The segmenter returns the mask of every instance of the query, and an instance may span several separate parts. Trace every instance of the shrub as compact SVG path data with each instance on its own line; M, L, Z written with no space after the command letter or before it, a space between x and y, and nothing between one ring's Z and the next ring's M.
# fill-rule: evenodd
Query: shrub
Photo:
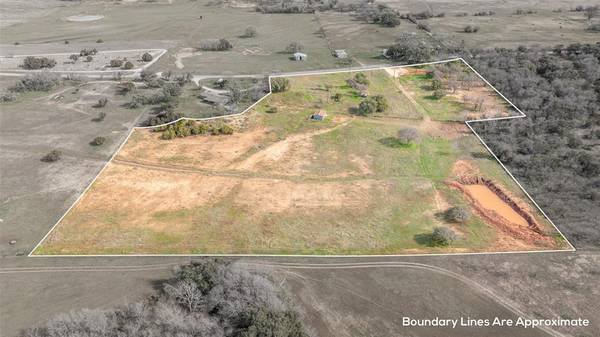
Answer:
M221 89L225 88L226 84L227 84L228 80L221 78L215 81L215 85Z
M399 142L406 145L415 142L419 137L419 133L417 129L413 128L401 128L397 133L396 137Z
M95 122L100 122L104 120L106 116L106 113L104 112L100 112L97 117L93 118L92 121Z
M60 82L59 76L47 73L33 73L27 75L14 85L10 90L15 92L36 91L48 91Z
M246 28L244 32L243 37L247 38L251 38L257 36L257 31L254 27L250 26Z
M292 54L295 53L302 51L304 47L300 44L296 42L291 42L287 47L286 45L285 51Z
M471 217L471 213L467 208L458 206L457 207L453 207L447 210L444 214L445 219L450 222L463 223L465 223L469 221Z
M417 27L419 29L423 30L427 32L431 32L431 28L430 28L429 24L428 24L424 22L418 22Z
M379 112L383 112L387 110L389 106L387 99L383 96L381 95L377 95L373 97L373 98L376 104L376 111Z
M144 124L147 126L154 126L163 124L171 122L176 120L182 117L182 115L178 113L176 113L172 111L167 111L165 110L160 112L156 115L149 118L148 119Z
M149 62L153 60L153 56L149 53L147 52L143 54L141 58L143 62Z
M208 39L200 42L200 48L201 50L212 51L224 51L233 48L232 44L227 40L225 39Z
M388 104L387 100L384 96L378 95L376 96L368 97L361 102L358 107L358 114L363 115L363 116L377 112L384 112L388 108Z
M220 134L225 135L229 135L233 134L234 131L232 127L227 124L222 124L215 128L213 128L213 134L217 134L216 135Z
M431 235L431 244L435 246L446 246L451 244L457 237L456 233L451 229L447 227L435 227Z
M173 111L176 103L171 101L171 96L168 96L163 93L158 93L150 96L138 95L133 96L132 101L128 104L130 108L134 108L140 105L146 105L163 104L163 107L168 107L168 109L164 108L163 110ZM169 103L168 106L164 104Z
M74 62L75 62L79 59L79 55L77 54L72 54L69 56L69 60L70 59Z
M97 38L96 43L103 43L104 42L103 39L98 39Z
M87 56L96 55L97 53L98 52L96 48L85 48L80 51L80 56Z
M100 98L95 106L95 107L100 108L104 107L108 103L108 99L104 97L102 98Z
M243 326L252 334L245 334L242 336L278 336L301 337L307 336L302 325L299 315L295 312L290 310L280 311L276 311L259 308L260 309L243 312L240 318L243 323Z
M443 85L442 81L436 78L434 78L431 82L431 89L434 90L442 89Z
M62 157L62 152L58 150L53 150L41 158L41 161L46 162L55 162L61 159Z
M125 95L135 90L135 84L131 81L123 81L125 82L120 82L117 88L120 94Z
M180 96L182 92L182 88L179 84L171 83L165 83L162 87L162 94L168 97L175 97Z
M272 92L277 93L286 91L290 89L290 83L288 79L286 78L280 77L276 77L271 80L271 86Z
M383 13L379 17L378 21L381 25L389 27L395 27L399 25L401 23L399 15L391 11L387 11Z
M586 30L594 32L600 32L600 24L591 24L593 25L589 25L586 29Z
M332 99L336 102L340 102L342 100L343 96L341 93L335 93L332 97Z
M104 137L98 136L100 137L95 137L90 143L90 145L95 146L99 146L104 144L106 140Z
M93 57L89 55L87 56L86 57L86 62L90 62L93 61Z
M207 134L210 130L209 126L207 124L203 123L197 123L192 127L191 132L191 134L194 135L200 135Z
M128 61L126 61L123 65L123 69L128 70L132 69L134 68L134 64L132 62Z
M114 68L123 66L123 61L119 59L114 59L110 60L110 67L112 67Z
M365 116L376 112L377 110L377 104L375 100L371 98L367 98L360 103L358 107L358 113L361 115Z
M495 12L490 10L488 11L482 11L474 13L473 16L491 16L495 15Z
M124 108L125 107L129 109L135 109L139 108L142 104L134 98L130 101L124 104Z
M10 93L0 93L0 102L3 103L11 102L16 100L16 96Z
M436 91L435 89L432 96L436 99L440 99L443 98L446 94L444 90L442 89L437 89Z
M478 32L479 28L479 27L471 25L468 25L464 27L463 30L465 33L474 33Z
M23 60L23 64L21 65L24 69L33 70L45 68L52 68L56 65L56 61L52 59L45 57L40 57L28 56Z
M181 120L173 124L168 125L163 131L161 137L162 139L169 140L178 137L187 137L193 135L203 135L209 133L212 135L230 135L234 133L233 128L227 124L224 123L213 125L201 122Z
M140 79L145 82L149 81L154 80L158 77L157 76L154 72L152 72L145 69L140 72Z
M369 81L367 77L364 73L356 73L354 77L355 81L360 84L365 85L365 86L369 84Z

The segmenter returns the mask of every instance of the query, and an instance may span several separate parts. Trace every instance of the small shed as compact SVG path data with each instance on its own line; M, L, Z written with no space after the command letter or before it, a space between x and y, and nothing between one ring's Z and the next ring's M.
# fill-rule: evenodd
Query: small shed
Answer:
M348 57L347 52L345 50L341 49L339 50L335 50L334 52L334 56L337 58L344 59Z
M325 111L321 110L320 110L317 112L312 114L310 117L311 120L322 121L326 119L327 114Z
M302 61L307 59L307 55L303 53L297 52L293 54L293 57L295 61Z

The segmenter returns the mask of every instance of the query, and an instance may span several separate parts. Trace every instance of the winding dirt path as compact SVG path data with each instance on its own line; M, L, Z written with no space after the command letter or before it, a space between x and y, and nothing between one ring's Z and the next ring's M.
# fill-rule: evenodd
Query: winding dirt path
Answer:
M526 318L530 317L514 303L497 294L491 289L467 277L447 269L432 265L410 262L359 262L337 263L292 263L240 261L239 264L248 266L273 268L294 277L321 283L325 281L301 275L293 270L328 270L345 269L354 270L383 268L387 269L396 268L425 270L452 278L479 292L488 297L515 315ZM71 267L67 266L57 267L21 267L0 269L0 274L31 273L100 272L132 272L148 270L157 270L170 269L182 262L161 264L116 266L85 266ZM335 287L351 295L362 299L378 307L395 314L402 315L396 309L384 306L361 294L348 289L342 284L334 283ZM565 335L546 326L537 327L552 336L560 337Z

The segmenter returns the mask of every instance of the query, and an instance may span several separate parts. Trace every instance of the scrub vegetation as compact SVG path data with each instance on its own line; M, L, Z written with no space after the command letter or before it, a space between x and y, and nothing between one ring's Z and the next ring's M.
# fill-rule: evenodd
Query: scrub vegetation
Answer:
M59 315L39 327L24 331L20 336L27 337L84 336L104 337L115 336L181 336L214 337L275 336L300 337L308 337L299 315L289 302L285 289L278 287L262 272L248 269L234 263L208 259L203 261L180 266L172 279L164 281L160 290L154 295L143 301L112 309L85 309Z
M597 145L600 135L598 126L600 101L600 45L573 44L543 50L524 48L516 50L503 49L495 51L481 51L473 62L492 83L527 114L528 118L516 120L472 124L497 155L524 184L540 204L571 238L582 247L597 247L600 243L600 229L589 225L590 220L600 217L599 199L600 150Z

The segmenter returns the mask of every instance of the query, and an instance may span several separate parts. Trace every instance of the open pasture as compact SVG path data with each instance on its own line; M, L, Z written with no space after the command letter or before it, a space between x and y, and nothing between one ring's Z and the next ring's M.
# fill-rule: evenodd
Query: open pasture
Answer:
M478 114L489 110L504 116L514 113L501 106L478 112L461 101L459 91L473 91L481 95L493 95L491 89L475 85L478 78L468 76L470 90L453 83L465 69L459 62L427 67L361 71L367 80L368 94L356 90L349 80L359 78L355 72L291 77L289 90L272 94L243 116L225 119L202 128L226 124L234 128L234 134L204 135L164 138L168 128L135 130L125 145L82 198L34 253L39 254L335 254L393 254L558 249L566 244L552 226L535 208L462 122L448 122L462 118L463 110ZM423 106L423 100L431 100L426 90L431 84L439 77L449 94L442 98L453 104ZM384 97L389 107L380 113L363 114L358 107L366 97ZM457 235L451 245L436 245L430 233L438 226L450 227ZM469 209L472 216L460 223L449 221L445 215L452 206ZM406 127L416 131L419 137L408 142L396 135ZM198 128L203 122L180 122L169 128ZM429 111L459 104L461 109L448 109L441 117ZM321 121L311 119L315 111L327 116Z

